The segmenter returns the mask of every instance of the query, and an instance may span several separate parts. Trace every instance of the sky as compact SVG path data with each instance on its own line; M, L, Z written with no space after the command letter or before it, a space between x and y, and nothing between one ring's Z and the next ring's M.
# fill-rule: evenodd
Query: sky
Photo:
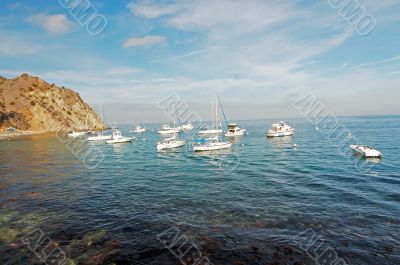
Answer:
M108 119L118 122L139 123L167 121L167 117L157 103L174 93L195 113L205 120L211 119L211 100L217 92L229 120L301 117L293 102L309 94L315 95L326 110L336 115L375 115L400 113L400 0L324 0L318 1L294 0L290 1L280 0L251 1L227 0L160 1L144 0L131 1L57 0L18 1L2 0L0 4L0 75L9 78L25 73L38 76L45 80L77 91L86 102L96 109L101 104Z

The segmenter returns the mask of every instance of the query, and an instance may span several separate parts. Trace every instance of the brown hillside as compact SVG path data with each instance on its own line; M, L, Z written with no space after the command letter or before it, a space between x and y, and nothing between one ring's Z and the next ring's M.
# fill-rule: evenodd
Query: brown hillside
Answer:
M4 129L8 127L13 127L20 130L43 131L57 131L84 130L88 129L91 130L100 129L102 125L99 117L80 97L78 93L66 88L57 86L53 84L49 84L37 77L33 77L23 73L22 75L12 79L7 79L0 76L0 129Z

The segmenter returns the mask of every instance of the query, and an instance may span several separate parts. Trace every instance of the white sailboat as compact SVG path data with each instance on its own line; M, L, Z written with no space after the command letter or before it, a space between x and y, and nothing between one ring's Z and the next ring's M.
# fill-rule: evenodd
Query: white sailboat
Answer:
M207 130L210 135L209 131L214 131L216 135L215 137L196 140L193 143L193 150L197 152L200 151L211 151L225 149L229 148L233 145L232 144L231 142L224 141L220 141L219 138L219 133L223 131L219 129L218 107L217 106L217 97L215 100L215 111L214 108L214 101L212 102L212 106L213 120L214 126L213 130Z
M106 141L106 142L110 144L123 143L132 142L133 138L129 137L126 137L122 136L121 131L117 129L116 128L113 132L112 137L111 139Z
M103 124L103 113L101 104L100 103L101 120L101 124L102 128L101 129L101 133L94 133L90 136L89 136L87 140L90 141L104 141L112 139L112 135L104 135Z
M163 140L162 141L157 143L157 150L173 149L176 148L181 147L185 145L185 141L183 140L178 140L176 136L176 133L174 133L174 136Z

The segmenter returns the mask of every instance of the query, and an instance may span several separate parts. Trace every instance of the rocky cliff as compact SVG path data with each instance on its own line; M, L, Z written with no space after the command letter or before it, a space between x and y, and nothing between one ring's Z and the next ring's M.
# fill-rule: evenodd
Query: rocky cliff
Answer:
M37 77L33 77L23 73L22 75L12 79L7 79L0 76L0 129L11 127L21 130L40 131L60 131L83 130L94 130L99 129L103 126L100 119L90 106L85 103L77 93L70 89L50 84Z

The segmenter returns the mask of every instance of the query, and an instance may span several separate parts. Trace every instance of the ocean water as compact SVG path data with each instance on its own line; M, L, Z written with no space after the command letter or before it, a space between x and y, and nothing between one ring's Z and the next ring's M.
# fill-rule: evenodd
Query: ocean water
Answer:
M371 117L344 117L338 119L351 133L335 139L305 119L288 120L296 130L295 136L268 140L265 133L272 120L238 122L248 130L248 135L235 139L231 149L214 153L194 154L189 146L170 152L157 152L155 144L160 139L156 132L157 125L147 125L152 131L137 135L133 144L109 145L102 143L87 143L78 138L72 141L66 137L51 135L38 135L22 137L0 142L0 264L39 264L51 261L46 255L58 247L71 264L343 264L400 264L400 152L398 146L400 131L400 116L375 116ZM384 154L383 159L367 161L355 156L343 155L340 142L355 136L359 142L373 146ZM33 246L35 233L49 240ZM129 132L130 126L121 126L125 135L136 135ZM374 167L355 167L367 163ZM58 255L58 261L62 261L64 256Z

